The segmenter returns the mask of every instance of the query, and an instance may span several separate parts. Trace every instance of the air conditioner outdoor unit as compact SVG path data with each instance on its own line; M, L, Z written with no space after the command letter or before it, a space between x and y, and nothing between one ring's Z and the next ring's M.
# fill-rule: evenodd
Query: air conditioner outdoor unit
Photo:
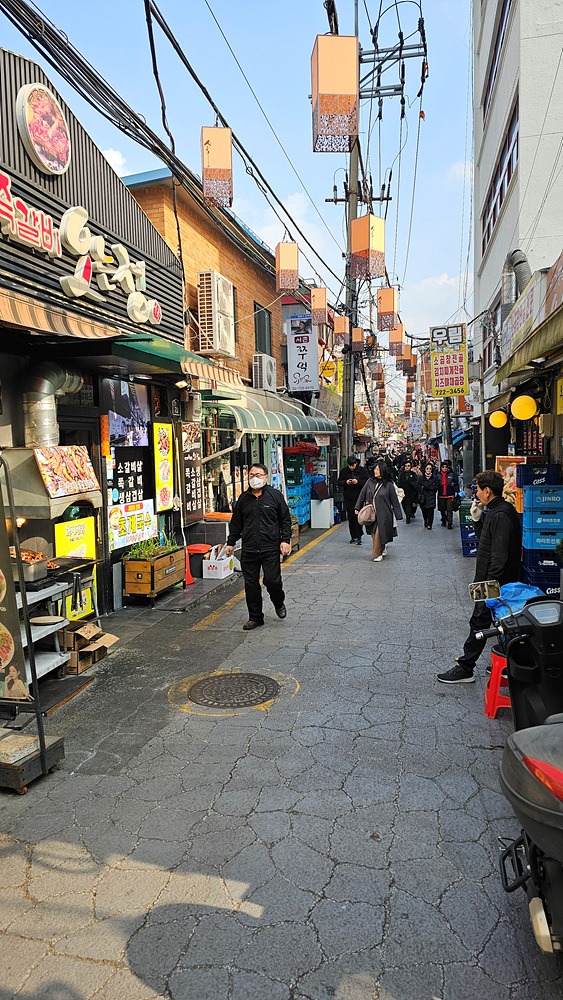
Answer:
M199 353L203 355L217 355L231 357L235 357L235 336L233 284L216 271L205 271L198 274L198 301L200 346Z
M200 422L202 413L202 399L201 394L197 393L195 394L186 392L181 395L183 410L182 414L183 419L189 422Z
M276 384L277 380L276 373L276 361L273 357L263 354L257 354L253 356L253 387L256 388L276 392Z

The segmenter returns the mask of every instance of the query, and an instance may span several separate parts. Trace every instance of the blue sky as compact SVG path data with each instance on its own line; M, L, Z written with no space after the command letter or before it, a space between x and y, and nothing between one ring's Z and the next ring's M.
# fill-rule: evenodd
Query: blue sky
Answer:
M324 204L336 181L341 196L346 157L336 154L312 154L309 59L316 36L329 30L322 0L285 0L280 4L250 0L208 0L212 9L316 207L309 200L255 102L216 25L205 0L160 0L158 5L203 83L269 182L321 255L337 274L343 275L343 205ZM471 0L424 0L423 5L429 53L429 78L425 86L417 178L408 265L405 272L418 115L419 59L407 61L408 137L402 156L398 227L396 223L398 162L395 167L386 234L386 263L391 272L393 261L401 284L401 314L409 333L419 335L450 317L471 287L471 275L465 283L470 204L471 112L467 104ZM159 102L150 62L143 0L99 0L92 8L62 0L40 0L38 6L135 110L143 114L153 129L162 134ZM200 173L200 126L214 124L214 114L161 33L155 28L159 66L178 154L193 171ZM80 98L47 64L43 68L100 148L109 151L119 173L135 173L161 166L148 151L128 140ZM284 230L234 154L234 211L272 247L284 236ZM390 166L399 150L399 103L395 98L385 100L381 136L382 170ZM0 11L0 44L42 63L41 58ZM301 257L299 270L305 279L318 273L335 293L339 289L336 281L305 247L310 264ZM360 0L360 44L371 48L366 11L374 22L380 7L379 0ZM380 46L396 43L398 15L389 0L382 5L393 7L381 20ZM411 1L398 4L404 35L416 30L419 6ZM353 0L336 0L341 34L353 33ZM370 170L377 190L379 157L376 127L370 143ZM361 126L365 151L369 107L363 105Z

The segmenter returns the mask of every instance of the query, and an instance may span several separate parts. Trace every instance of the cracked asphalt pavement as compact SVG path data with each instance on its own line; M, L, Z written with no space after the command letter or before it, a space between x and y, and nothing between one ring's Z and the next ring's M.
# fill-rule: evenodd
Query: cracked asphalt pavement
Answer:
M25 797L0 790L0 1000L348 1000L556 1000L563 997L560 965L539 953L529 925L525 892L503 893L498 870L498 837L516 835L519 826L498 787L498 765L511 720L506 710L494 721L484 717L485 657L476 684L447 688L434 680L460 650L471 609L467 593L475 562L461 557L458 531L423 531L419 518L406 526L382 563L372 563L368 544L350 547L345 524L329 533L285 567L288 619L280 622L266 601L266 626L248 634L240 631L246 615L239 582L187 612L133 608L106 621L124 640L101 665L91 686L47 721L47 734L65 735L66 757L59 771L33 784ZM226 710L195 707L182 697L182 679L214 670L259 672L278 679L281 694L269 708Z

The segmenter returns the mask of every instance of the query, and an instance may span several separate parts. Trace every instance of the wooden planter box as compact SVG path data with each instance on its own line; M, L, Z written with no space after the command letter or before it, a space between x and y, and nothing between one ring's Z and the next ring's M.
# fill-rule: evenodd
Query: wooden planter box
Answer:
M179 548L147 559L124 558L125 580L124 592L125 596L132 596L143 595L151 598L153 606L155 596L182 581L185 588L186 566L185 548Z

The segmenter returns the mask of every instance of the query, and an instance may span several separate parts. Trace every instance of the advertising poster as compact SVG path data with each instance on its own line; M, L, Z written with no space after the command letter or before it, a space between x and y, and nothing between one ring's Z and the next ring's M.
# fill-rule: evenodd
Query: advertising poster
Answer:
M50 498L54 499L100 489L86 446L57 446L33 449L41 477Z
M319 391L319 373L318 340L316 333L312 330L310 316L304 315L290 316L290 328L287 338L288 366L288 388L290 392Z
M154 510L154 503L152 499L129 504L115 505L109 510L108 516L110 552L128 546L155 536L158 532L157 520Z
M505 482L503 493L503 498L515 505L517 484L516 483L516 465L525 462L525 456L511 456L497 456L495 460L495 470L501 473Z
M430 361L432 384L432 397L441 398L455 396L464 396L468 394L468 381L466 327L464 323L453 326L445 327L435 327L430 329Z
M149 465L149 449L131 448L115 448L114 453L114 460L111 477L111 498L112 504L128 504L144 500L147 491L145 483L147 469Z
M24 655L21 638L19 616L16 600L16 593L13 577L4 507L0 488L0 698L13 701L29 700L29 690L27 685Z
M199 423L193 422L182 423L182 444L184 479L184 506L186 522L203 519L204 511L203 482L202 469L201 440L201 428Z
M102 383L100 393L100 403L102 410L107 411L109 440L112 447L127 446L145 447L149 445L148 425L150 420L150 408L147 386L142 385L123 380L105 379Z
M63 522L54 525L55 557L67 557L96 559L96 544L95 521L93 517ZM72 611L72 597L66 597L64 615L73 622L94 612L91 589L82 591L82 608ZM94 587L96 586L95 569L94 570Z
M173 505L173 448L172 425L168 423L153 423L154 462L155 478L155 493L156 511L159 512L171 509Z

